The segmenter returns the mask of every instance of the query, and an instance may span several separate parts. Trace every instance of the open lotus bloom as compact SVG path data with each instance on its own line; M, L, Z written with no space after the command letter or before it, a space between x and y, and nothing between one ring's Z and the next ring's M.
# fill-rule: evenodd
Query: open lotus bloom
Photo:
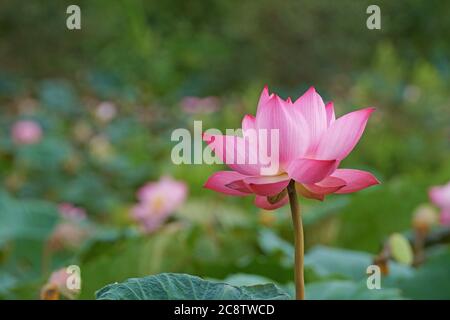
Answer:
M445 185L432 187L429 192L430 199L435 205L441 209L440 222L445 225L450 225L450 181Z
M163 177L157 182L148 183L139 189L137 195L139 203L132 208L131 216L139 222L145 232L152 232L162 225L167 218L183 203L187 195L187 187L184 182L177 181L169 177Z
M233 171L219 171L210 176L204 187L226 194L237 196L256 195L255 205L266 210L271 210L284 206L288 201L286 188L292 179L296 181L296 189L304 197L323 200L326 195L334 193L341 194L352 193L379 183L371 173L359 170L338 168L341 162L352 150L359 140L374 108L368 108L355 111L336 119L333 103L325 104L319 94L312 87L293 103L289 97L286 101L274 94L269 94L268 88L264 87L259 101L256 116L245 115L242 122L242 137L204 133L204 139L217 157L229 166ZM276 166L271 165L270 171L261 151L266 149L271 156L276 155ZM265 138L275 132L275 139Z

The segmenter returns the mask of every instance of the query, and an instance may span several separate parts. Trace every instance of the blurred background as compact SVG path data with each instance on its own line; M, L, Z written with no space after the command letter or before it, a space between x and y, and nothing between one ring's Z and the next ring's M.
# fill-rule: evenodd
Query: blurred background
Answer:
M373 1L271 1L267 0L155 1L24 1L2 0L0 6L0 299L76 298L93 299L96 291L108 283L163 272L181 272L238 284L275 282L292 293L293 236L287 207L270 213L255 208L250 198L226 197L202 188L209 175L223 166L174 165L171 160L171 133L174 128L193 128L193 120L202 120L204 128L238 128L244 113L255 113L259 94L265 84L283 97L297 97L313 84L326 101L334 100L337 116L358 108L377 107L359 144L342 166L372 171L383 183L353 195L330 196L323 202L302 200L306 232L306 267L307 297L314 298L378 299L403 298L411 299L450 298L450 249L448 245L448 224L428 196L429 188L450 181L450 18L450 1L376 1L381 9L381 30L366 29L366 9ZM57 270L74 264L81 267L82 292L65 292ZM381 290L366 290L366 268L377 257L384 273ZM66 29L66 7L75 2L81 7L81 30ZM400 236L399 249L391 238L394 233Z

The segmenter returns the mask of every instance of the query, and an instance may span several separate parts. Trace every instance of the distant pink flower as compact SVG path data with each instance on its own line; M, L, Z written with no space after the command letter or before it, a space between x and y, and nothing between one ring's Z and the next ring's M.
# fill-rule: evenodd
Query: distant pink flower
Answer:
M74 249L79 248L89 235L89 230L85 227L75 221L65 221L56 225L48 241L49 246L52 250L56 251L69 248L70 249Z
M165 221L185 200L187 193L187 188L184 182L176 181L169 177L163 177L157 182L148 183L138 190L137 195L139 203L132 208L132 217L140 223L145 232L152 232L162 225Z
M81 220L86 218L86 211L82 208L77 207L70 203L61 203L58 207L60 213L62 217L69 219L77 220Z
M312 87L293 103L290 98L284 100L275 94L270 94L266 86L260 97L256 116L246 115L242 122L243 137L204 134L204 139L220 159L234 171L219 171L210 176L205 185L206 188L229 195L242 196L256 194L255 205L263 209L272 210L284 206L289 200L285 189L293 178L297 183L297 191L305 197L323 200L326 195L334 193L341 194L352 193L379 183L371 173L354 169L338 169L339 164L353 149L362 135L369 117L375 108L368 108L355 111L336 119L332 101L325 105L321 97ZM248 147L246 140L246 131L259 131L263 130L279 129L279 167L277 173L263 176L261 168L265 166L260 162L251 163L247 161L243 164L236 161L230 163L231 154L237 159L238 155L256 153L263 147L270 150L272 145L263 146L259 139L257 145ZM226 148L214 148L212 143L218 141Z
M70 274L65 267L55 271L50 275L49 279L46 284L43 288L41 292L41 298L48 300L55 300L59 299L59 294L69 299L74 299L77 294L79 293L79 289L69 289L67 284Z
M219 98L211 96L202 98L198 97L189 96L183 98L180 103L182 108L184 112L192 114L205 113L211 113L217 111L219 108Z
M96 109L95 112L96 117L100 120L104 122L108 122L112 120L116 115L117 113L117 109L114 103L108 101L104 101L99 104Z
M445 185L432 187L429 191L429 195L431 200L435 205L441 209L440 221L444 225L450 225L450 181Z
M40 126L37 122L30 120L22 120L16 122L13 126L11 130L11 135L14 142L18 144L34 144L40 141L42 137L42 130Z
M48 241L50 247L55 251L68 248L78 248L89 235L89 230L85 224L82 224L86 218L86 212L84 209L76 207L72 204L68 203L61 203L58 207L60 215L63 219L61 222L56 225Z
M56 285L60 288L65 288L66 286L67 279L69 275L66 270L66 268L62 268L56 271L51 274L48 282Z
M447 211L442 211L440 216L440 220L441 224L446 225L450 225L450 210L445 210Z

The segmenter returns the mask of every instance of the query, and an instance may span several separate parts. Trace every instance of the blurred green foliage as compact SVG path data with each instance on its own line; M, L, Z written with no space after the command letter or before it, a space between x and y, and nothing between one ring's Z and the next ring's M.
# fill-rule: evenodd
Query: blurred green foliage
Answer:
M193 120L203 120L204 128L238 128L244 113L255 113L258 96L265 83L285 97L296 97L313 84L327 101L333 99L338 116L354 109L373 105L377 108L358 146L342 166L373 171L383 184L351 196L333 196L321 203L301 199L306 229L307 259L307 296L318 299L333 298L359 299L382 298L450 298L449 250L444 247L429 252L427 261L417 269L395 264L380 293L365 290L365 269L388 235L410 229L413 210L428 199L428 187L450 181L450 44L448 40L450 2L440 1L379 1L382 14L382 30L370 32L365 26L368 1L218 1L77 1L82 11L82 31L67 31L65 8L74 1L1 1L0 10L0 176L0 298L36 298L52 270L74 263L81 266L83 286L80 298L93 299L95 291L112 282L164 272L183 272L214 279L224 279L235 285L252 285L258 282L275 282L292 294L292 233L287 208L271 213L258 211L249 199L226 197L201 188L209 175L221 166L174 166L170 159L172 130L181 127L192 129ZM166 173L189 184L189 200L162 229L151 235L139 234L128 214L138 188L149 180L156 180ZM49 253L47 244L59 220L56 205L67 201L85 209L95 232L78 247ZM35 119L43 129L43 139L37 145L14 145L10 133L12 125L19 119ZM188 114L181 111L180 100L186 96L219 96L221 110L208 114ZM103 100L117 105L117 115L110 121L100 120L96 108ZM315 247L318 243L332 247Z

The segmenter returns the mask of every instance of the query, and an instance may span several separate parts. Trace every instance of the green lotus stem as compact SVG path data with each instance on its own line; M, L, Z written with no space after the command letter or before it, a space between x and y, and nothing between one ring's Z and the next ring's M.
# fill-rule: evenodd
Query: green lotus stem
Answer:
M305 296L304 281L304 242L303 227L298 199L294 180L291 180L287 188L292 217L293 224L294 230L295 254L295 277L296 299L299 300L304 300Z

